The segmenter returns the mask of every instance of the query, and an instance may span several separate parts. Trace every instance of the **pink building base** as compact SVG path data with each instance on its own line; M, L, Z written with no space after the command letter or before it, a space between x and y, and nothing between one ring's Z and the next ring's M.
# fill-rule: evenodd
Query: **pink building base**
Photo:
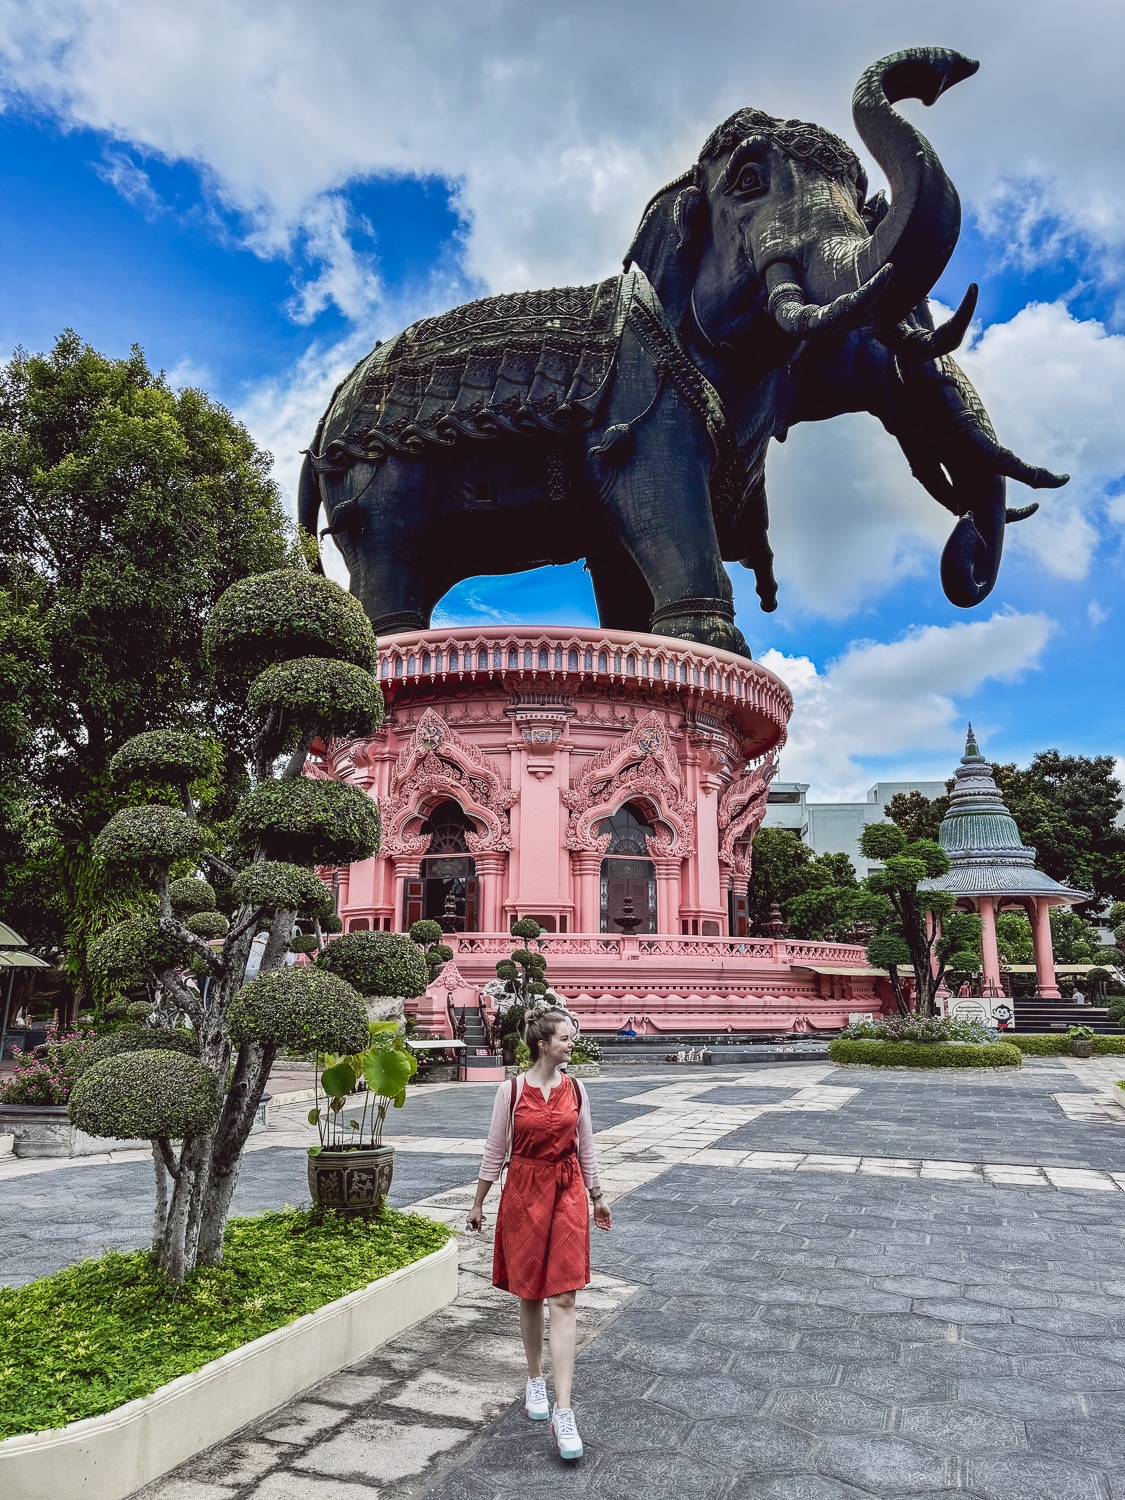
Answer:
M752 851L793 702L784 684L759 664L724 651L668 638L605 630L520 627L413 632L381 641L380 676L388 707L384 726L372 739L330 746L309 771L357 783L378 800L384 820L379 856L332 873L345 930L405 930L423 915L445 921L456 960L420 1008L439 1030L448 991L459 1005L476 996L514 946L508 928L517 917L535 917L542 927L549 982L571 1002L588 1030L662 1033L775 1032L839 1027L853 1011L880 1011L888 997L859 946L774 940L748 932L746 891Z

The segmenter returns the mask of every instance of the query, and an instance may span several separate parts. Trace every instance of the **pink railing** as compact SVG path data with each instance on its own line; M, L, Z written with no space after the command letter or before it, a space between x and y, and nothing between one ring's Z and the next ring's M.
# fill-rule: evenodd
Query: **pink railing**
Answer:
M857 945L760 938L658 936L640 935L628 938L621 935L544 934L541 941L543 953L564 956L598 955L620 957L629 952L656 957L679 957L717 959L751 959L782 964L830 964L867 967L865 950ZM518 943L508 934L474 934L451 934L447 939L458 954L507 957Z

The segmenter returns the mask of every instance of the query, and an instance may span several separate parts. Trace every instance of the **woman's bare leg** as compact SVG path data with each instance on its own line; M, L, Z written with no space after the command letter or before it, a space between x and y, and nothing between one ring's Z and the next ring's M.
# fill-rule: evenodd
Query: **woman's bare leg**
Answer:
M520 1329L526 1356L529 1376L534 1379L542 1377L542 1357L544 1322L544 1305L542 1300L520 1298ZM552 1356L555 1347L552 1339Z
M572 1291L553 1296L548 1299L550 1310L549 1336L555 1389L555 1403L561 1409L569 1409L571 1405L576 1343L576 1293Z

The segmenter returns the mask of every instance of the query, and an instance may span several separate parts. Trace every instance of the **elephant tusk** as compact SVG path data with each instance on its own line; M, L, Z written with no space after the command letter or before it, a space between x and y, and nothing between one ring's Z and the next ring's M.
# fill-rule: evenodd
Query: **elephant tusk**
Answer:
M863 286L839 296L825 306L811 302L793 276L793 268L785 262L775 262L766 268L764 280L769 292L767 307L770 315L783 332L794 338L804 339L857 326L862 323L868 310L885 289L893 273L891 265L882 266Z
M1024 484L1033 489L1060 488L1069 482L1069 474L1057 474L1045 468L1029 465L1011 450L999 444L997 440L982 428L974 412L970 417L966 434L975 447L988 461L993 472Z
M961 345L976 307L979 289L974 282L969 287L959 306L946 323L936 330L926 330L901 322L879 337L893 351L900 362L909 364L922 363L951 353Z
M1023 507L1013 508L1007 508L1005 514L1005 524L1012 524L1026 519L1035 514L1040 508L1038 501Z

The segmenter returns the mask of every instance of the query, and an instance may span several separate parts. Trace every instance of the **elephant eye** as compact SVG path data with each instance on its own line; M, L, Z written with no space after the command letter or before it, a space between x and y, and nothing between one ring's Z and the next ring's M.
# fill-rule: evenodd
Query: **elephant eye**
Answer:
M763 184L761 172L756 166L748 165L740 170L734 184L734 190L739 193L750 193L758 191L762 188Z

